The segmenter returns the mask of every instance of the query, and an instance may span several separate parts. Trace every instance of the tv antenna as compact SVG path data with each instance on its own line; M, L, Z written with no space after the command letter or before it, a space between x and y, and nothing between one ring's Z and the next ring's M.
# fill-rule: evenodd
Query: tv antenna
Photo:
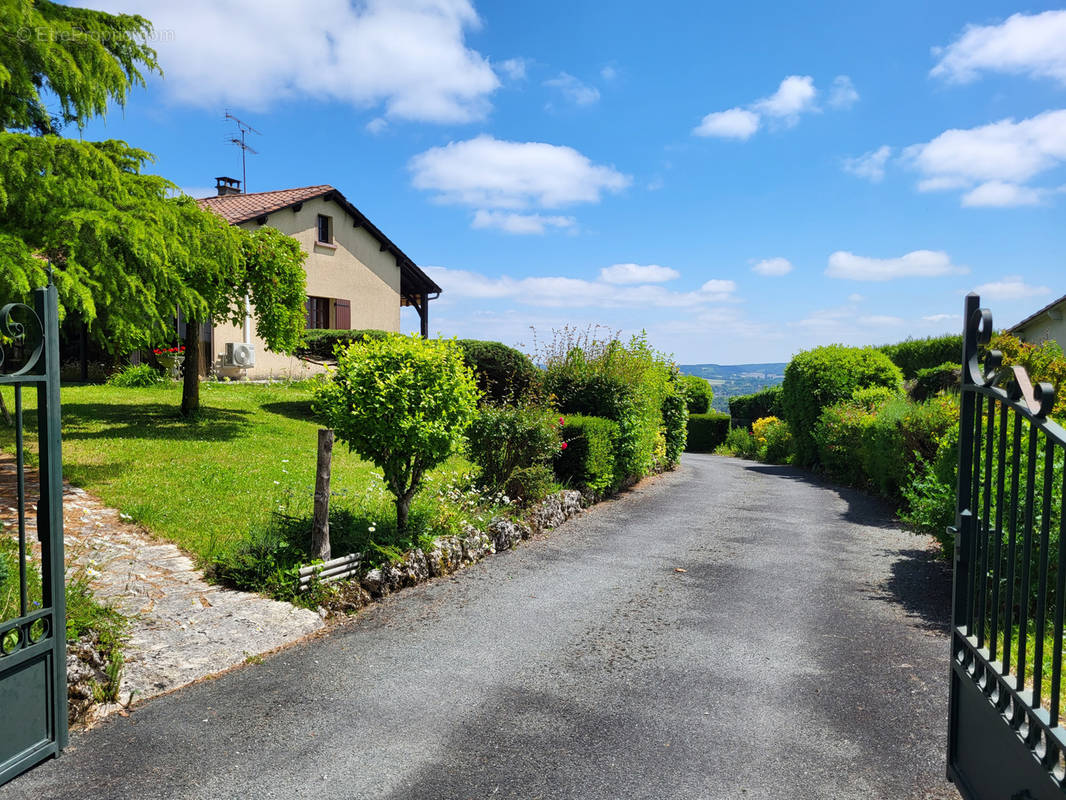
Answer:
M225 113L225 119L233 121L237 126L239 133L239 137L235 136L227 137L227 143L235 145L241 150L242 170L242 192L248 193L246 174L246 157L247 153L258 154L256 150L246 143L246 133L252 133L259 135L263 135L253 127L233 115L227 110Z

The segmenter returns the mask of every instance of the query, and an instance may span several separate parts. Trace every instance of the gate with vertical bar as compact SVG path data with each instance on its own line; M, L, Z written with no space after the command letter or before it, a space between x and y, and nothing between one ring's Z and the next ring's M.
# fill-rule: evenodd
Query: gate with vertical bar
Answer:
M14 469L17 497L17 574L6 575L6 583L19 591L0 607L0 765L0 785L61 750L67 742L67 708L61 452L57 297L55 285L33 292L33 306L13 302L0 308L0 389L13 388L15 439ZM28 537L28 513L32 511L32 498L26 497L26 430L24 426L24 393L26 389L35 390L37 426L40 496L36 506L37 547ZM5 528L0 536L12 536Z
M1066 548L1061 545L1066 510L1063 461L1066 450L1066 430L1048 417L1054 406L1054 388L1045 382L1034 386L1023 367L1002 368L1003 354L989 349L982 365L979 352L992 338L992 315L972 293L965 300L951 651L948 776L967 800L1039 800L1064 797L1063 769L1066 740L1061 723L1064 606L1066 602Z

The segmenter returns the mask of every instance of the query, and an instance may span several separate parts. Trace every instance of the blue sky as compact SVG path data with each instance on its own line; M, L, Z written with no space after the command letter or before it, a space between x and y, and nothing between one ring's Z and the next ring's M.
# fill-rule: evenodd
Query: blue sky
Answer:
M433 332L527 344L561 326L600 324L627 334L646 329L653 343L685 363L778 361L818 343L876 344L959 329L963 293L979 288L1000 325L1012 324L1066 291L1066 11L1053 5L988 2L860 4L561 2L516 3L457 0L310 0L301 4L240 0L89 0L89 7L143 14L156 24L158 55L165 74L82 134L88 139L121 138L157 154L155 169L194 195L209 194L215 175L240 175L239 153L223 142L233 129L222 119L226 108L261 130L247 168L250 192L330 182L339 189L445 288L430 308Z

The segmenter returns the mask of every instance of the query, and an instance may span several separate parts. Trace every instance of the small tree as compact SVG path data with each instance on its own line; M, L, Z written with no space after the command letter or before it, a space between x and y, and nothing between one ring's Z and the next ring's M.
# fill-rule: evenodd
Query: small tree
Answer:
M459 445L476 412L478 396L475 378L464 362L462 352L453 340L424 340L417 336L393 336L377 341L369 340L337 349L338 364L330 380L314 391L315 410L324 416L340 440L382 470L384 481L395 498L398 532L405 532L411 503L427 471L442 463Z

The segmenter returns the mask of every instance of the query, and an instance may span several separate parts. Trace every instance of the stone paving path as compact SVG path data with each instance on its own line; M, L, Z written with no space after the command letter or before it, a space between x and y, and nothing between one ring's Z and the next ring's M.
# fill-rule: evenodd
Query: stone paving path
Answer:
M131 618L130 639L125 649L125 667L120 690L120 702L141 701L242 663L248 658L301 639L325 626L317 613L253 594L225 589L206 583L190 558L175 546L156 539L82 489L66 486L64 494L64 526L67 570L85 569L96 597ZM6 523L0 536L15 531L16 491L14 458L0 453L0 523ZM36 501L40 494L35 473L27 472L28 540L36 542Z

